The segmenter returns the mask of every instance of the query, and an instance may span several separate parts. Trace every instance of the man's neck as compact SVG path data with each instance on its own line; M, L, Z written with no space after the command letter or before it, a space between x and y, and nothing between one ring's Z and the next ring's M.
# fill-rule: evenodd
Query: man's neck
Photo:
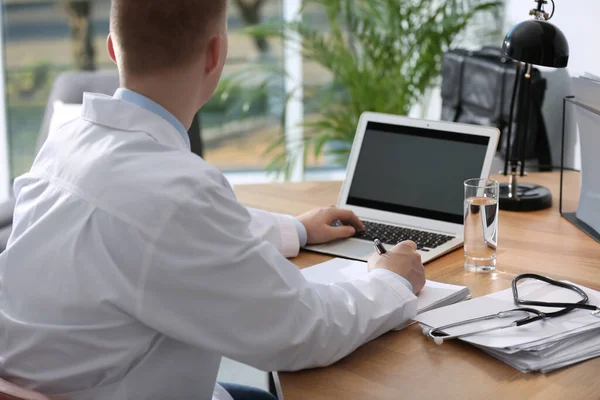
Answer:
M176 117L184 126L186 130L190 129L194 117L198 111L198 94L200 91L198 83L194 84L184 79L180 76L176 78L165 76L160 77L156 76L139 78L121 78L121 86L145 96L159 104Z

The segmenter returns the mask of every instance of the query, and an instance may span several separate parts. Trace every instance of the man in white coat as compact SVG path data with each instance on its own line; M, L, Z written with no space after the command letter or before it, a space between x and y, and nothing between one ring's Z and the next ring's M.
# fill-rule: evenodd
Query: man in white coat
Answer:
M424 270L414 243L402 243L384 256L374 255L369 264L371 272L361 280L329 285L309 284L287 257L294 257L305 243L320 243L353 235L363 225L353 213L331 207L315 210L297 218L247 209L239 203L223 175L191 152L186 132L197 110L211 97L220 78L227 50L226 0L113 0L108 51L119 67L122 87L112 97L86 93L81 117L54 131L39 153L30 172L15 180L16 203L13 232L6 251L0 255L0 376L28 388L74 400L131 400L268 399L271 394L215 384L222 355L264 370L293 370L330 365L366 343L416 315L416 294L425 285ZM339 219L345 226L332 227Z

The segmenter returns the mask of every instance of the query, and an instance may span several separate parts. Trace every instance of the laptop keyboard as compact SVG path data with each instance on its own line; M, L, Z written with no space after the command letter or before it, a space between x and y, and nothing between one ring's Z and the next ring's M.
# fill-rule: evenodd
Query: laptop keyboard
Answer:
M427 252L440 246L454 239L454 237L446 235L424 231L400 227L376 223L368 221L362 221L367 231L356 233L355 238L371 241L378 239L383 243L390 245L395 245L400 242L407 240L413 240L417 245L419 250Z

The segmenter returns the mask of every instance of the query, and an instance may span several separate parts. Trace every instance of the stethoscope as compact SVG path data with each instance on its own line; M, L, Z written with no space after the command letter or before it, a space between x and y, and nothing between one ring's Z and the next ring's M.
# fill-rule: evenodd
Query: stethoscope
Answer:
M514 302L519 308L503 311L498 313L459 322L436 328L424 328L423 333L428 337L434 340L436 344L440 345L446 340L458 339L504 329L514 327L524 326L539 321L545 320L562 316L574 310L580 309L592 311L593 315L600 315L600 307L588 304L589 298L587 294L577 286L535 274L523 274L516 277L512 283L512 289ZM582 299L576 303L545 302L525 300L519 299L518 287L518 283L526 279L533 279L545 282L551 285L564 288L578 294ZM449 335L442 332L445 330L478 322L495 319L503 319L525 314L523 318L519 319L508 324L458 335ZM545 313L531 307L533 306L555 308L561 308L561 310Z

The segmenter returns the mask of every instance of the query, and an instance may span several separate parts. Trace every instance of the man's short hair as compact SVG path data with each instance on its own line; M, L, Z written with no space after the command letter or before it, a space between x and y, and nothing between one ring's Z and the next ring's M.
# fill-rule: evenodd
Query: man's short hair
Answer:
M120 50L121 66L126 73L137 74L145 74L168 69L190 63L205 47L215 26L221 19L226 12L227 0L112 0L110 27L111 31L116 37Z

